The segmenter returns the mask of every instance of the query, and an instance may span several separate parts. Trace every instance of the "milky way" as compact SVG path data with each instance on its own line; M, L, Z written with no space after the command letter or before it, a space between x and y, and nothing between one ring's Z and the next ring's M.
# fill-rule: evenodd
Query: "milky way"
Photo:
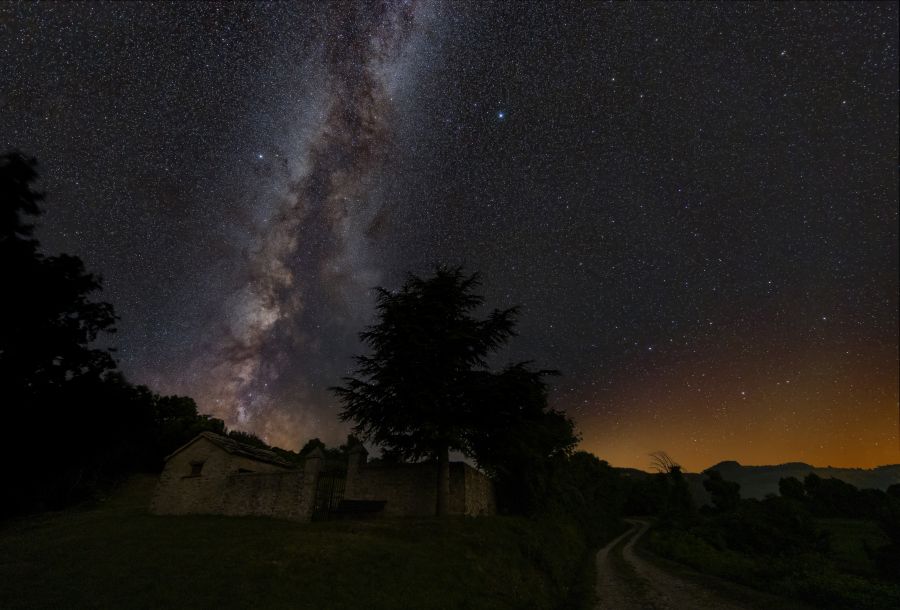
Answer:
M416 3L335 6L325 20L320 62L326 67L322 90L308 94L319 99L321 121L301 147L300 159L287 159L289 165L297 168L260 235L258 247L249 255L247 282L226 300L225 323L212 331L222 335L196 366L207 373L201 395L229 425L236 424L272 439L294 431L307 412L294 396L283 396L287 386L292 388L305 371L297 370L297 353L310 349L303 311L311 291L326 296L331 318L347 317L358 322L350 305L379 281L379 264L368 257L368 245L390 220L391 205L372 197L372 186L391 146L393 104L390 78L416 26ZM291 407L290 412L279 408L278 398ZM280 383L287 376L294 384Z
M434 263L462 264L483 274L486 302L492 307L523 306L517 336L495 362L524 360L559 370L549 401L575 418L586 448L616 464L647 468L649 451L666 450L691 470L725 459L863 466L898 461L898 11L896 3L633 3L442 1L425 2L7 3L0 5L0 130L4 145L38 157L48 197L37 235L48 251L75 253L104 278L104 296L122 317L112 342L126 377L160 392L194 396L202 410L290 449L313 436L338 444L347 432L328 387L338 383L362 348L356 335L373 317L372 286L397 287L407 272L427 274Z

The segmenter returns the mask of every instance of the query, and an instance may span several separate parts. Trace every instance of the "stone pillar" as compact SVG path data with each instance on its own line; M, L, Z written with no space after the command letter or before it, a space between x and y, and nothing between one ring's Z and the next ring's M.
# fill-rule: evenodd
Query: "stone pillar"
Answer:
M307 456L304 462L304 477L308 479L309 482L314 482L321 469L324 457L324 453L321 448L317 447L311 452Z
M362 444L356 444L348 450L348 460L347 469L344 492L344 497L348 499L362 499L356 497L357 492L356 485L360 475L363 466L366 464L368 453Z
M321 471L324 454L321 448L318 447L311 452L306 456L303 466L303 477L299 503L300 511L299 519L303 521L309 521L313 513L314 509L317 485L319 472Z

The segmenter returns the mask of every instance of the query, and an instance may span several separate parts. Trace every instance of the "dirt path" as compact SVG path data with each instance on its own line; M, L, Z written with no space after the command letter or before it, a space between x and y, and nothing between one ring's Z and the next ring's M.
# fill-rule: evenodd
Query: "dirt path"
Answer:
M648 529L649 522L638 520L628 520L633 525L631 529L599 551L597 555L597 596L599 600L598 609L607 610L636 610L640 609L663 610L689 609L694 610L749 610L762 607L759 603L747 604L723 597L722 594L685 579L648 562L634 551L635 544Z

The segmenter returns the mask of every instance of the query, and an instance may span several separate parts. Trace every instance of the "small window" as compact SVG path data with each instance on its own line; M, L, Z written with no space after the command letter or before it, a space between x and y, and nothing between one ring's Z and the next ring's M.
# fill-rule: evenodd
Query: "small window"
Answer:
M203 461L193 461L190 463L191 469L190 476L197 477L201 476L202 470L204 463Z

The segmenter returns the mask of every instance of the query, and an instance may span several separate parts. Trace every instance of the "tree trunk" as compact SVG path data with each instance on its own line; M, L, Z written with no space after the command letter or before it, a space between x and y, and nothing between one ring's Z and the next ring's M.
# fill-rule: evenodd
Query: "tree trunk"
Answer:
M438 450L437 473L436 516L444 516L448 514L450 485L449 484L450 474L449 463L449 449L446 445Z

